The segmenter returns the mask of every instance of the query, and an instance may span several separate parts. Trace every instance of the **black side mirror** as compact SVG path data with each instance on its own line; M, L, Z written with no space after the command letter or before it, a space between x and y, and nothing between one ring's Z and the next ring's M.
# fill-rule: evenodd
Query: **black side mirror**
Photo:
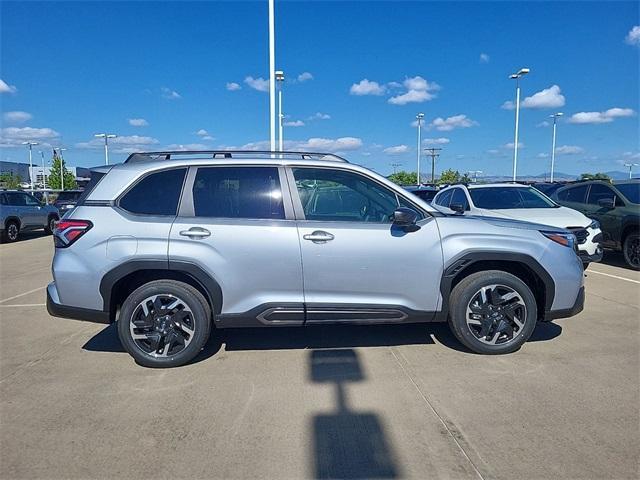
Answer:
M398 226L405 227L415 225L418 219L418 213L410 208L404 207L398 207L393 214L393 224Z
M464 206L461 204L450 204L449 208L455 212L459 214L463 214L465 210Z
M613 209L615 206L615 202L613 198L602 198L598 200L598 205L601 207L608 209Z

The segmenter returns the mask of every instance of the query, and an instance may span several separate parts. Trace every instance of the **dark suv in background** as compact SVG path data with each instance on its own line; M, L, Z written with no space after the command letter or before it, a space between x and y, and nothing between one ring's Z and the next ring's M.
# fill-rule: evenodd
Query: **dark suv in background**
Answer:
M599 220L604 236L603 247L623 252L626 263L632 268L640 270L640 179L610 183L599 180L576 183L558 189L552 196L558 203L582 212L587 216Z

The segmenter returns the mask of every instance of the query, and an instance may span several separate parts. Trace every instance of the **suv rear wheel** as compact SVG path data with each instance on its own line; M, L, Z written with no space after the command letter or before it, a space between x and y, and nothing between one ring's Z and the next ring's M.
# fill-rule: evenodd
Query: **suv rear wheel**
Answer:
M467 347L476 353L489 354L501 354L516 351L532 334L537 322L537 306L535 297L527 285L514 275L501 271L494 270L474 273L462 280L453 290L450 297L450 315L449 324L456 337Z
M624 257L626 262L630 267L640 271L640 234L636 233L632 233L628 234L624 240L623 249Z
M209 338L211 326L211 309L202 294L190 285L175 280L159 280L147 283L131 293L122 305L118 322L118 334L124 348L139 364L149 367L173 367L186 364L199 353Z

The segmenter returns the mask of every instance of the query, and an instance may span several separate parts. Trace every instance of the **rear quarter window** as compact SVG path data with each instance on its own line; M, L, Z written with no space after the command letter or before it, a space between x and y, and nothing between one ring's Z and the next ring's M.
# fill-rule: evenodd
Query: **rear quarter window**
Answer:
M123 195L118 204L123 209L135 214L148 215L175 216L176 214L186 172L186 168L180 168L153 173L148 175L138 182L127 192Z
M571 187L557 192L556 196L560 201L578 203L585 203L585 199L587 191L588 185L579 185L581 186Z

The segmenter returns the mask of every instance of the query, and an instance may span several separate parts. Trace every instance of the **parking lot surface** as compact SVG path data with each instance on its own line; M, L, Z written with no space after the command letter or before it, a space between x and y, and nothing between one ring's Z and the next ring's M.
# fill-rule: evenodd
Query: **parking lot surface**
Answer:
M215 335L193 365L167 370L140 368L121 348L114 327L53 318L46 313L44 288L51 279L50 266L53 251L52 238L33 233L15 244L0 245L0 477L8 478L420 478L640 478L640 274L624 268L613 254L587 271L587 308L577 316L538 326L531 340L518 352L504 356L482 356L468 353L442 325L424 325L231 330Z

